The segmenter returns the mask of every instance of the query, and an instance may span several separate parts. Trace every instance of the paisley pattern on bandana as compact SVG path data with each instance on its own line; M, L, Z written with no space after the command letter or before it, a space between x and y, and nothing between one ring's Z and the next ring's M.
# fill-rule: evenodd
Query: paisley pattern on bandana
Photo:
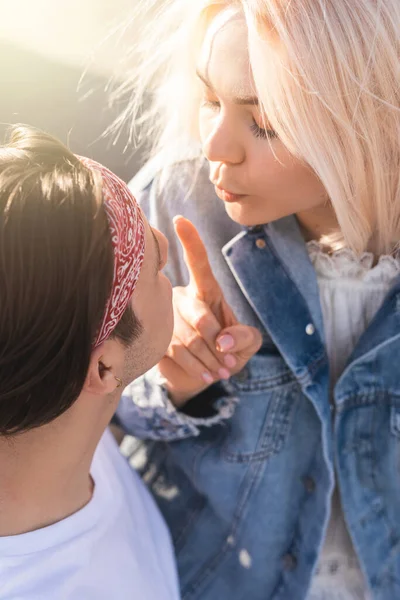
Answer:
M78 157L85 166L100 173L103 181L103 201L109 224L114 254L114 270L112 290L106 305L103 320L98 332L95 343L95 348L105 341L115 329L117 325L128 306L138 280L143 262L145 249L145 228L142 213L133 195L125 183L104 166L88 158Z

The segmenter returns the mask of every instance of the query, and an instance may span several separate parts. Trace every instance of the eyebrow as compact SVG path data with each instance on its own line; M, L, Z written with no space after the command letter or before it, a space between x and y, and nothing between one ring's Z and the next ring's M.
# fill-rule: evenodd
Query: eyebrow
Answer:
M161 252L159 242L154 232L153 228L150 228L154 240L156 251L156 258L155 275L158 275L160 269L161 261L162 263Z
M259 106L259 101L257 96L250 96L248 97L234 97L232 100L234 104L241 105L248 105ZM213 87L207 77L203 74L197 69L196 71L196 75L211 92L217 95Z

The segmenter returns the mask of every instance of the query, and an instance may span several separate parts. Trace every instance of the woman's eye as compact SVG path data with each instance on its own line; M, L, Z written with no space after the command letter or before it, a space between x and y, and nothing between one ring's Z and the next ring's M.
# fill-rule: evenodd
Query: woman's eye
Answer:
M250 128L252 132L257 139L273 139L277 137L276 133L274 130L261 128L253 118L253 123Z
M202 103L202 107L211 108L209 109L215 110L219 110L220 108L220 102L218 101L209 100L205 99Z

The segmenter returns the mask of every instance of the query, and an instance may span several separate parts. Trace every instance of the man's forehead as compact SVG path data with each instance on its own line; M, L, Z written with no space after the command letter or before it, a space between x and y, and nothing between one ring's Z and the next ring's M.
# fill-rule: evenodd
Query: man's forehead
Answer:
M207 30L198 61L198 70L211 84L217 93L229 96L250 96L254 94L254 85L248 55L248 42L246 21L243 14L236 9L231 8L223 11L216 16Z

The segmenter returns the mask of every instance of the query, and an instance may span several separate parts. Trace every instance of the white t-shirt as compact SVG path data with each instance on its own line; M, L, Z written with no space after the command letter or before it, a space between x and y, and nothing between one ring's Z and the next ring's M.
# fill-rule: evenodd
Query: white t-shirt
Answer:
M95 485L92 499L85 507L73 515L53 525L25 534L0 538L0 600L178 600L180 596L171 541L165 524L153 500L138 476L128 465L108 429L99 443L93 460L91 472Z

